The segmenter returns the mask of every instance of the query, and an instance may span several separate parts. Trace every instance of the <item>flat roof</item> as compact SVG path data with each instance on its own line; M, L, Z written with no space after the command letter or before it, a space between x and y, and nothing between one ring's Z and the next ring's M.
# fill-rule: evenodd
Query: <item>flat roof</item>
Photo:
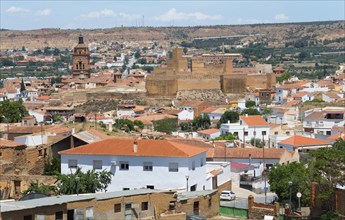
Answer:
M169 193L167 192L175 193L175 191L163 190L141 189L131 190L98 193L73 195L64 195L40 198L22 201L0 201L0 212L9 212L35 208L40 207L56 205L61 205L66 203L73 202L88 200L96 199L97 200L103 200L121 197L131 196L144 194L161 193Z

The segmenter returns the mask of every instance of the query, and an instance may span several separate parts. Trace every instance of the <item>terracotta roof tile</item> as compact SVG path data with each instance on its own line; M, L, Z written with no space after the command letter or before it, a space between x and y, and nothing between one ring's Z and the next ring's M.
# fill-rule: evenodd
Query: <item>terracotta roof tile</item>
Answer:
M267 159L280 159L285 152L289 152L285 149L279 148L265 148L264 153L262 148L232 148L216 147L215 149L214 158L225 158L225 157L229 159L232 158L241 158L248 159L249 161L249 156L250 154L252 159L259 158L263 158L263 156Z
M249 115L247 116L240 116L240 119L249 126L251 127L252 126L269 126L269 124L264 120L262 116L254 115Z
M341 139L345 140L345 132L339 132L329 137L329 139L336 140L339 138L343 138Z
M197 131L197 133L202 134L210 135L216 133L220 131L219 129L211 128L212 129L201 130Z
M17 142L1 138L0 139L0 148L7 148L9 147L14 148L20 146L25 146L24 144Z
M306 146L324 145L330 145L331 143L327 141L319 139L306 137L302 136L295 135L293 136L288 138L278 143L278 144L285 145L290 145L296 148Z
M58 152L61 154L84 155L110 155L133 156L141 156L164 157L191 157L202 153L207 151L201 148L189 145L166 140L137 140L138 143L137 148L137 152L134 152L133 145L135 140L131 139L123 139L112 138L82 146Z

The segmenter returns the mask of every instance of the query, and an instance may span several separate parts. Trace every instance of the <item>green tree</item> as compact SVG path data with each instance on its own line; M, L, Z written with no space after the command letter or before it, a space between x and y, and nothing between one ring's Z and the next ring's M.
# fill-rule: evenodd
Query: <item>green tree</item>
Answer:
M217 128L220 128L220 125L223 123L228 123L226 122L230 121L230 123L234 123L238 121L239 119L239 114L237 112L231 111L225 111L223 115L222 115L220 119L217 123Z
M42 183L38 183L37 179L34 183L34 181L30 182L30 184L28 188L21 194L25 195L33 193L40 193L48 195L52 190L49 186Z
M140 129L143 129L144 127L144 123L142 121L138 120L134 120L133 124L135 124L133 125Z
M209 128L211 124L209 116L206 114L204 114L199 116L195 118L194 117L192 124L194 132L195 131L201 129L207 129Z
M134 129L134 123L128 119L116 119L114 124L113 126L118 129L123 130L125 130L127 132L133 131Z
M247 100L245 104L246 108L250 108L256 106L256 102L251 100L248 100L248 102Z
M44 165L44 175L58 175L61 171L61 160L58 158L54 157L50 160L47 160Z
M188 50L187 46L186 48L185 46L183 49L184 54L187 54Z
M20 92L22 92L26 90L23 78L22 79L20 87Z
M23 104L23 102L20 98L19 101L14 101L6 100L0 103L0 122L14 123L19 122L21 121L23 117L29 115L28 112Z
M265 146L265 142L263 141L261 140L263 139L257 138L252 138L250 141L250 143L251 145L259 148L263 148Z
M139 59L141 55L139 50L137 51L136 51L134 56L135 56L136 59Z
M153 123L155 132L156 131L163 132L169 134L173 133L172 132L177 130L177 119L175 118L166 118L161 120L155 121Z
M75 173L69 174L60 174L57 176L58 182L57 189L59 194L68 194L66 195L81 193L94 193L100 191L106 190L108 186L111 182L111 176L112 176L111 172L105 171L105 170L98 172L94 170L89 170L85 173L82 172L80 168L77 168Z
M231 133L225 133L227 134L223 134L213 140L236 140L238 137Z
M308 177L308 170L303 164L294 162L287 164L277 164L272 167L269 172L268 177L268 181L270 185L271 191L276 193L280 201L288 201L290 197L290 188L291 186L292 195L296 195L297 191L302 193L301 201L303 205L309 204L310 198L310 180ZM296 196L292 196L292 202L297 205L297 200ZM291 181L293 185L289 186L289 181Z
M241 112L242 115L247 115L245 114L252 115L260 115L260 113L257 109L253 108L248 108L250 109L246 109Z

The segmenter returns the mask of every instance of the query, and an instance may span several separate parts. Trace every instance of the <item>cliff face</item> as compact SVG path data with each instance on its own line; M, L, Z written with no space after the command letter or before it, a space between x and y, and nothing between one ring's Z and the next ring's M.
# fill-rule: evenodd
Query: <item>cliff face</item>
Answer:
M175 41L192 40L193 38L204 37L243 35L250 35L242 38L242 41L249 41L258 40L274 45L283 45L287 42L304 38L308 38L308 40L320 42L327 40L333 41L337 39L343 39L345 34L345 21L330 21L328 22L294 23L288 24L267 24L232 26L220 26L176 27L140 27L136 28L132 27L126 27L106 29L72 30L66 29L44 29L24 31L10 30L4 30L0 31L0 36L1 40L0 45L0 50L20 48L24 46L30 49L49 47L67 48L71 49L75 44L75 40L81 32L89 42L116 41L136 41L140 42L147 41ZM335 42L333 46L341 45L341 41Z

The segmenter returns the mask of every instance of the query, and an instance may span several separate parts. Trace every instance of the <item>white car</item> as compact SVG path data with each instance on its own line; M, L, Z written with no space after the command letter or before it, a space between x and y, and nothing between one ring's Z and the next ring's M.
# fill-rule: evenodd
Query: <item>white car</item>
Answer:
M220 195L220 199L223 200L235 200L236 198L235 192L234 194L232 191L222 191Z

